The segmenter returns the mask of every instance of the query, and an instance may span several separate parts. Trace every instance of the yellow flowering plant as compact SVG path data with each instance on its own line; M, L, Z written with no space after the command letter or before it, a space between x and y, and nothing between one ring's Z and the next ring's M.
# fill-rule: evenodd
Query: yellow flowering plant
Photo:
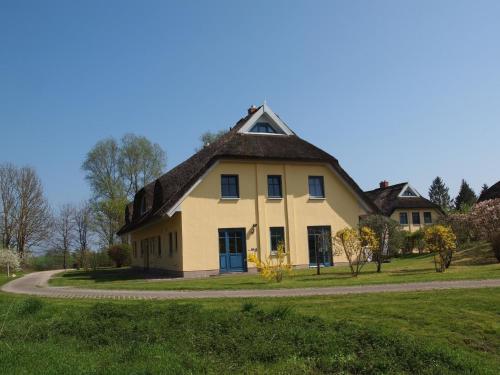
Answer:
M442 225L433 225L425 229L424 238L426 247L430 252L435 254L434 256L435 268L437 272L444 272L450 266L453 253L456 249L456 245L457 239L452 229L449 227Z
M358 229L352 228L346 228L337 232L334 243L335 249L335 253L339 255L344 254L348 261L352 276L357 277L364 265L371 260L374 252L379 251L379 243L376 234L371 228L365 226Z
M287 262L286 255L285 247L282 241L277 245L277 250L268 256L265 260L261 261L258 257L256 252L254 251L249 252L248 259L251 262L255 263L260 273L266 280L270 281L274 281L278 283L282 281L284 276L291 273L292 269L291 265Z

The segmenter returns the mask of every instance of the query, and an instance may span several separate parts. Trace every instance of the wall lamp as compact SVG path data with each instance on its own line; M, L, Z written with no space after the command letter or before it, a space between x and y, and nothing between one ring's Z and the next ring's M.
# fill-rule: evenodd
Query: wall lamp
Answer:
M252 235L253 234L254 234L256 227L257 229L257 224L253 224L250 231Z

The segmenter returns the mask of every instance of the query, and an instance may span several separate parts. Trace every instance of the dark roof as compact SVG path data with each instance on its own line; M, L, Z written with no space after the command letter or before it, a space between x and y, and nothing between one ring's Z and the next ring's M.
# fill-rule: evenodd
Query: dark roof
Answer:
M374 202L384 215L389 216L393 213L395 209L402 209L433 208L438 210L443 213L444 213L440 206L435 204L424 197L398 197L402 190L408 183L404 182L383 188L378 188L364 193Z
M145 193L148 211L140 217L131 214L132 219L119 230L118 234L122 234L139 227L148 222L165 215L190 188L218 159L231 159L240 160L244 159L259 160L318 162L329 163L336 172L347 182L373 212L378 212L378 208L365 196L363 192L350 176L343 169L335 158L322 150L293 134L285 136L274 136L243 134L237 132L253 114L250 114L238 121L230 131L213 143L205 147L185 161L172 169L155 181L147 185L136 194L132 211L138 213L138 202Z
M478 199L478 202L481 202L487 200L500 198L500 181L499 181L492 186L482 193Z

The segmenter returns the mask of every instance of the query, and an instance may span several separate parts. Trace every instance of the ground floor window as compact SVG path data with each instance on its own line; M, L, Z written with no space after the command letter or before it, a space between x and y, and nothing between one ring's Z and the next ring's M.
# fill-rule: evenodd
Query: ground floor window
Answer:
M412 212L412 223L415 225L420 225L420 213L418 212Z
M399 215L399 221L401 225L408 225L408 216L407 212L400 212Z
M432 217L431 212L424 212L424 223L427 224L432 224Z
M283 244L283 246L285 242L284 235L284 227L272 227L271 226L270 231L271 252L277 252L279 244Z

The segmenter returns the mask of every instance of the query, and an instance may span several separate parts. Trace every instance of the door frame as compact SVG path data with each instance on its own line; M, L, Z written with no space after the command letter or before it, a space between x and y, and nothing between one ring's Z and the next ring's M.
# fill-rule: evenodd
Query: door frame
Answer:
M219 268L219 273L242 272L247 272L248 268L247 267L247 255L246 232L246 228L242 227L229 228L218 228L218 246ZM227 231L240 231L242 235L242 250L241 254L242 260L242 266L241 270L239 269L233 269L226 267L225 269L221 268L220 263L221 254L220 251L220 245L219 241L221 232L225 232ZM226 250L226 264L230 264L229 262L230 254ZM227 240L228 242L227 236L225 239L227 247Z

